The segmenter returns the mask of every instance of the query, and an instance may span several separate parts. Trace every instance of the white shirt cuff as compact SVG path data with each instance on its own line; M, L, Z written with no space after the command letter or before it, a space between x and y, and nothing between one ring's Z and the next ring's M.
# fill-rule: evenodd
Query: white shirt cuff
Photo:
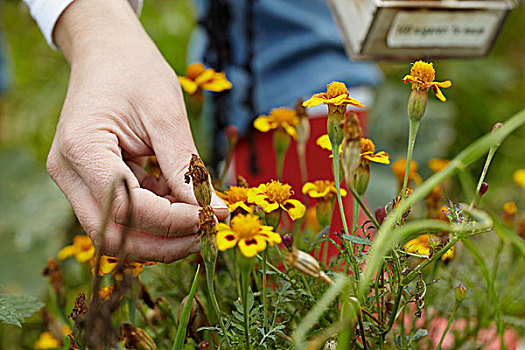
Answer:
M46 40L51 47L56 50L57 49L53 41L53 30L58 19L62 13L74 0L24 0L29 7L33 18L35 19L41 30ZM130 4L137 14L140 14L142 7L143 0L128 0Z

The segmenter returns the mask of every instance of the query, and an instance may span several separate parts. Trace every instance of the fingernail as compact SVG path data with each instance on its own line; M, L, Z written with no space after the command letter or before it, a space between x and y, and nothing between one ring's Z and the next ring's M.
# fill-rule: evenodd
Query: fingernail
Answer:
M200 240L197 235L196 237L195 235L195 241L191 247L190 246L190 250L189 248L190 254L196 253L200 251Z

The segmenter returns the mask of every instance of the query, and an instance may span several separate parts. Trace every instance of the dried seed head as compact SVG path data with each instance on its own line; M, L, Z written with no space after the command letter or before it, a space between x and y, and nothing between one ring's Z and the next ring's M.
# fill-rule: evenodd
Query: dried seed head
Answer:
M217 234L216 225L217 221L214 214L213 210L211 206L207 205L201 209L199 213L198 232L200 236L200 251L203 258L206 262L209 262L214 264L217 257L218 252L216 240L216 232Z
M131 324L126 322L122 322L120 332L120 337L126 349L145 350L156 350L157 348L154 342L150 336L143 330L134 326Z
M193 184L193 188L196 199L199 205L203 207L210 204L211 202L212 189L209 180L209 174L203 162L197 155L193 154L191 158L188 170L184 175L186 184L190 184L190 180Z
M302 273L319 279L329 284L333 283L329 277L322 271L321 271L319 262L312 256L300 250L293 248L292 251L288 252L285 257L285 262L297 270Z

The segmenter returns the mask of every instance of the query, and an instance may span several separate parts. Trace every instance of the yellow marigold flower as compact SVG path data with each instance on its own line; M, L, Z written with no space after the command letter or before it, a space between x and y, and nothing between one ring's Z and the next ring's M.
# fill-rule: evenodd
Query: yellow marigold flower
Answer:
M92 259L95 252L95 248L92 243L91 239L86 235L76 235L73 239L73 244L66 246L60 250L57 256L59 260L63 260L73 256L80 262L86 262Z
M340 106L341 105L347 105L349 104L358 107L364 108L365 106L360 102L350 97L347 88L345 84L341 82L334 81L327 85L327 91L323 93L314 94L311 98L303 102L303 106L308 108L316 106L323 104Z
M54 338L51 332L46 331L46 332L41 333L39 337L35 343L34 344L34 349L37 350L51 349L60 348L62 346L60 341Z
M503 211L511 215L512 215L516 214L517 208L517 207L514 201L512 201L505 203L503 206Z
M402 80L405 84L412 83L412 89L418 89L424 91L428 91L429 88L432 88L437 98L443 102L447 101L439 88L447 88L451 86L451 81L448 80L443 82L435 82L435 71L433 67L433 63L428 63L421 60L413 63L410 74L405 76Z
M271 182L259 185L257 188L252 188L248 190L248 201L262 207L265 213L269 213L280 208L286 211L292 220L295 220L302 217L306 210L304 205L299 201L289 197L295 193L288 184L283 184L279 181L272 180Z
M449 160L437 158L433 158L428 161L428 166L432 171L432 172L436 173L442 170L447 167L450 162Z
M519 169L515 171L513 175L513 179L515 183L525 189L525 169Z
M274 243L277 244L281 243L281 238L279 234L274 232L272 227L263 225L259 218L256 215L250 214L245 215L239 214L231 220L230 225L220 223L216 226L218 232L216 237L218 249L222 251L232 248L237 245L240 251L244 256L249 258L254 257L257 253L265 250L267 245L273 246Z
M302 190L303 194L306 194L312 198L326 199L328 200L332 198L333 196L337 194L335 185L335 181L323 180L317 180L313 182L308 182L303 186ZM341 196L346 196L347 194L346 190L341 189Z
M375 153L375 146L373 142L369 139L365 138L360 139L361 152L360 154L361 160L367 160L373 162L384 164L390 164L390 156L386 152L382 151Z
M398 182L402 184L406 168L406 159L397 159L392 165L392 170ZM416 184L420 184L422 181L421 176L417 173L418 165L417 161L412 160L410 163L408 183L413 180Z
M316 140L316 144L322 148L332 152L332 147L330 139L328 134L326 134L321 136ZM339 148L339 154L343 153L342 152L343 144L342 142ZM333 156L331 153L330 158L334 157Z
M269 115L262 115L255 119L253 124L256 129L262 132L267 132L270 130L280 128L284 129L288 135L292 136L295 140L297 137L297 133L295 127L299 124L300 120L298 116L296 110L282 107L273 109Z
M118 265L118 258L102 255L100 259L99 275L102 276L106 275L114 271ZM143 272L143 265L155 265L155 262L139 261L134 261L123 267L125 271L131 270L133 273L133 277L137 277L141 273ZM117 280L122 280L122 276L117 274L113 277ZM94 270L91 271L94 273Z
M433 235L423 234L412 240L411 240L404 245L404 249L409 252L421 255L429 255L430 253L431 241L437 239L437 236ZM446 253L441 256L441 260L444 261L452 259L454 256L454 245Z
M179 76L178 79L181 86L188 94L193 95L200 89L209 91L218 92L231 89L232 85L227 79L224 73L219 73L212 69L211 68L207 69L200 63L193 63L188 66L186 72L186 76Z
M252 213L252 209L247 205L248 201L248 188L244 187L236 186L231 186L222 193L216 190L216 192L221 199L226 203L230 212L232 212L239 208L242 209L248 213Z

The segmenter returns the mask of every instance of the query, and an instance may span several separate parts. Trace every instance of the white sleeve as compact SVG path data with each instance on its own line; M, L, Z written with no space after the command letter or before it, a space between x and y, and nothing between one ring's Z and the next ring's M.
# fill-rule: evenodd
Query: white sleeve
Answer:
M36 21L49 45L54 49L56 49L52 37L54 28L57 21L61 14L74 0L24 0L30 9L31 14ZM140 14L142 6L143 0L128 0L130 4L137 14Z

